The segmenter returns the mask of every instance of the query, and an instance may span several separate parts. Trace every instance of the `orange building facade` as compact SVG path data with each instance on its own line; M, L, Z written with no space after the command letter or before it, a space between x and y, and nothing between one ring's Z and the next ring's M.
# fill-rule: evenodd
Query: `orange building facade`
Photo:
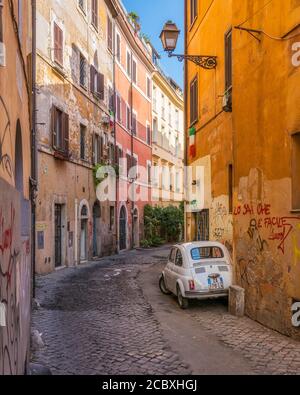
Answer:
M118 241L118 247L120 251L132 248L138 247L143 237L144 211L144 206L151 202L151 174L152 152L152 75L154 71L151 55L151 49L144 40L140 37L139 32L129 18L126 11L120 2L116 2L116 14L114 30L115 76L115 107L116 155L117 161L120 165L120 174L118 182L117 211Z
M31 52L31 13L30 2L5 0L0 2L0 375L20 375L26 373L30 355L31 288L31 195L30 191L31 163L31 124L30 120L31 80L30 56Z
M229 247L234 261L235 281L246 290L246 315L271 328L299 339L300 333L292 317L300 298L300 265L299 261L300 193L299 96L300 38L299 33L300 3L295 1L268 2L265 6L259 1L248 0L241 2L222 0L217 2L192 0L186 0L186 54L217 56L217 67L213 70L204 70L190 62L186 63L186 95L187 103L186 122L188 162L193 168L193 182L202 186L204 193L204 206L197 206L197 196L193 198L192 210L186 214L186 236L188 240L205 239L221 241ZM203 166L203 177L196 178L196 166ZM188 134L195 135L195 149L189 150L191 140Z

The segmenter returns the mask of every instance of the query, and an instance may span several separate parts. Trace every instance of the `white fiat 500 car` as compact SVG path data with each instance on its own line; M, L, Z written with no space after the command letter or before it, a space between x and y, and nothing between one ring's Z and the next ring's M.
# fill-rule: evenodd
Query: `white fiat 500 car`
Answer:
M225 246L216 242L193 242L174 246L168 259L168 263L161 276L159 281L159 285L162 293L166 295L173 294L177 296L179 305L182 309L188 309L189 299L203 299L227 297L229 293L229 288L232 284L233 279L232 262L229 252Z

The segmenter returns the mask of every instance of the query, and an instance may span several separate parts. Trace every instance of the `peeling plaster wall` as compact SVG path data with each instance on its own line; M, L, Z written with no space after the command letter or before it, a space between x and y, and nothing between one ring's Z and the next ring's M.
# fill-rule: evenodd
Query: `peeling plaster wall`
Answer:
M4 32L3 37L6 48L6 67L0 67L0 307L1 311L0 336L0 375L21 375L25 373L29 359L31 307L31 263L30 230L30 200L29 181L31 164L30 153L30 119L27 89L28 57L31 51L30 44L30 27L29 4L25 2L20 2L23 6L22 14L23 18L20 36L21 53L19 49L18 42L12 21L12 17L8 0L4 0L3 9ZM15 14L18 10L18 1L13 1ZM21 58L23 56L26 70L23 70Z
M37 246L37 272L43 274L51 272L55 269L55 204L63 205L62 252L62 266L72 266L80 263L80 232L81 228L80 203L84 200L88 203L89 215L87 228L88 238L87 245L88 259L93 259L93 234L94 230L93 207L97 200L93 177L93 134L106 135L106 143L114 143L110 128L102 123L103 116L108 115L108 87L113 82L113 59L107 48L107 18L108 12L104 0L99 1L99 27L97 32L91 24L90 19L91 11L89 7L85 16L75 2L44 1L38 1L37 24L41 33L38 37L38 62L37 66L38 100L39 179L40 183L37 206L37 238L40 242ZM52 104L69 114L69 159L64 161L55 159L52 146L51 113ZM110 229L110 207L114 202L101 202L101 221L96 225L98 250L102 256L114 253L116 249L116 229ZM79 85L79 65L78 61L79 51L85 56L88 67L92 64L104 75L105 83L104 100L98 100L90 92L90 78L89 67L86 71L86 89ZM54 67L53 58L53 24L55 20L64 31L64 67L63 74ZM80 159L80 124L84 125L87 131L85 142L85 160ZM107 145L104 151L107 153Z

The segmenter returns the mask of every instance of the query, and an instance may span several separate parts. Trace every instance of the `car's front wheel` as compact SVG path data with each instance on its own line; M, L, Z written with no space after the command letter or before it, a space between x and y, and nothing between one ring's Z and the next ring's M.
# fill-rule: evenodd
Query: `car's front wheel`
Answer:
M164 276L162 274L159 281L159 285L161 292L165 295L170 295L171 293L167 288L165 282Z
M178 303L181 309L187 309L189 307L189 303L188 299L183 297L181 290L178 284L177 289L177 295Z

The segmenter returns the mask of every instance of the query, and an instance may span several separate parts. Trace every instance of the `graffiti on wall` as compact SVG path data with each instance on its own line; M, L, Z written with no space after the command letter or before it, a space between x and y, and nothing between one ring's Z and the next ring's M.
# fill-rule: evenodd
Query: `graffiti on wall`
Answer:
M260 204L255 205L251 204L246 204L242 206L239 206L234 209L234 216L251 216L248 232L251 239L258 243L261 251L271 242L277 243L277 249L283 254L285 254L286 247L286 243L295 231L300 230L299 223L300 225L300 217L281 217L272 215L272 209L270 204ZM267 234L267 240L263 239L260 233L263 232Z
M30 326L30 240L26 238L21 239L20 224L20 197L18 192L4 181L0 179L0 288L0 304L5 315L1 322L5 324L0 329L0 374L24 374L26 363L28 357Z
M213 239L222 243L226 245L230 252L232 252L232 233L233 229L232 220L232 215L230 215L229 211L226 206L222 202L218 201L219 202L212 201L211 212L212 214L211 219L212 235Z
M1 123L0 136L0 166L11 179L13 175L13 169L12 160L10 155L7 150L7 148L10 144L11 147L11 134L10 125L11 125L8 111L2 97L0 95L0 119Z

